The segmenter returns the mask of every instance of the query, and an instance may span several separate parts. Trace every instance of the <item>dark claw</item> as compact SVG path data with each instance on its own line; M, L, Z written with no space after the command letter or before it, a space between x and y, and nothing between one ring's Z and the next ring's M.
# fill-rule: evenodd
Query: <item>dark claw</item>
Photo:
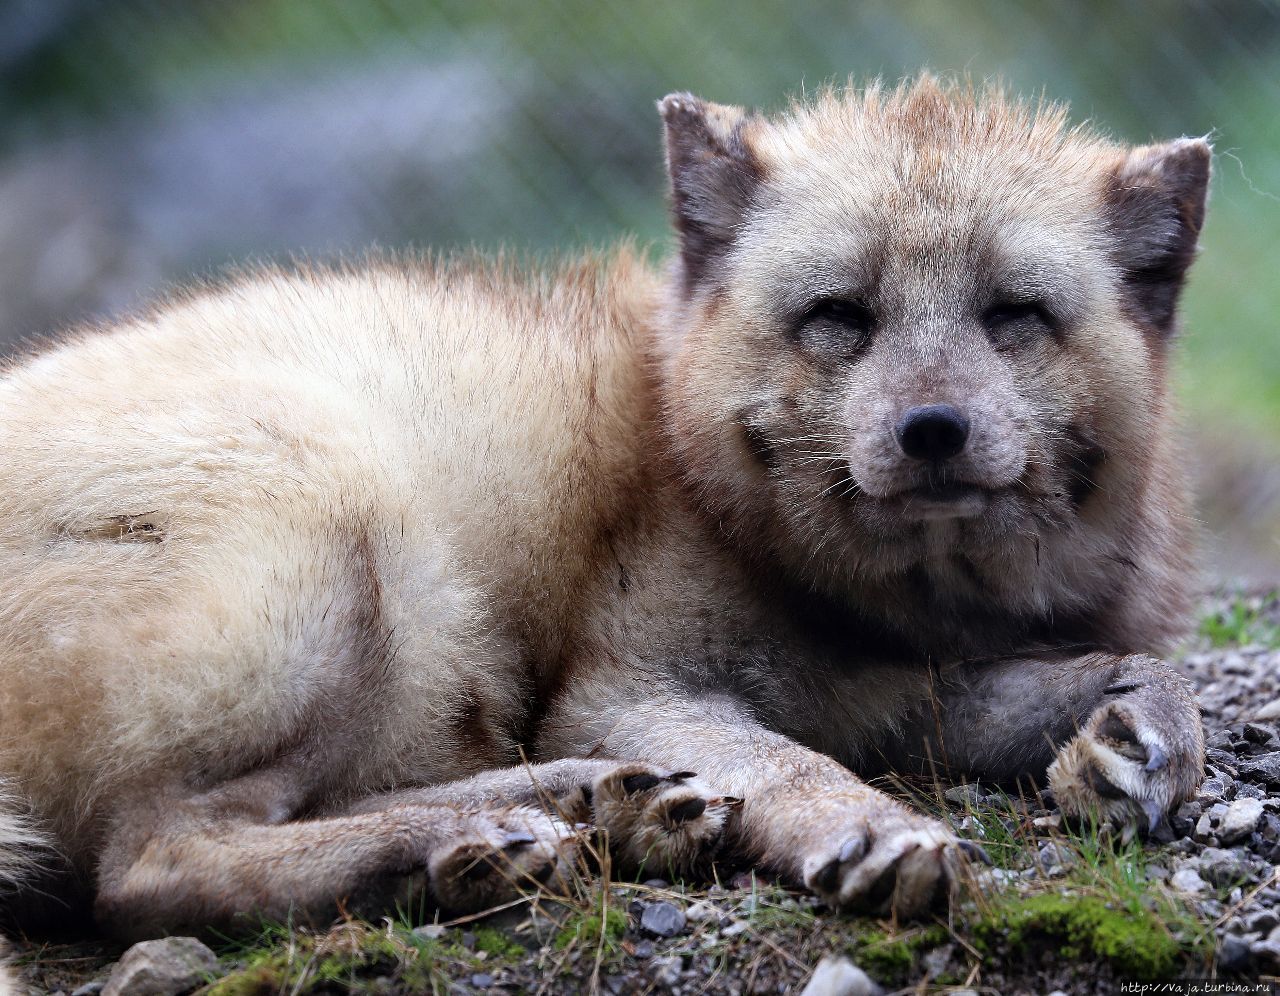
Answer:
M697 773L690 771L680 771L669 774L667 778L672 781L677 782L684 781L696 777Z
M971 860L976 860L989 867L994 865L994 861L982 846L973 841L965 839L959 842L959 848L966 857Z
M1160 826L1166 822L1166 815L1164 807L1153 800L1144 800L1140 804L1147 818L1148 824L1148 832L1154 834Z
M683 823L695 819L703 814L707 806L706 800L696 797L672 806L668 811L668 817L675 823Z
M624 777L622 781L623 790L628 794L634 794L651 788L660 783L663 779L650 773L640 773Z

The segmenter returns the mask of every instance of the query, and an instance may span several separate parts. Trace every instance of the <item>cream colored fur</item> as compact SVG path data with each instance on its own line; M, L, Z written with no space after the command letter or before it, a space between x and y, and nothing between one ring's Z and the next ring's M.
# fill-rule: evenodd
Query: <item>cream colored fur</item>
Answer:
M1173 305L1202 217L1209 150L1194 142L1131 151L1065 125L1059 112L924 79L895 92L829 93L772 121L676 94L662 102L680 250L663 275L629 249L532 270L485 260L371 260L338 269L246 272L11 364L0 385L0 874L14 883L47 865L87 882L105 927L130 935L227 923L241 914L331 916L338 907L380 911L417 889L455 910L499 901L511 883L472 874L477 863L505 863L522 883L548 881L574 849L569 823L593 822L632 872L647 862L679 875L701 869L723 843L837 903L915 914L948 889L968 848L949 829L858 781L884 764L997 778L1051 775L1065 809L1155 821L1195 787L1204 751L1193 700L1168 666L1141 656L1177 631L1186 602L1188 541L1164 369ZM906 453L894 422L912 406L942 402L967 408L973 440L945 472ZM1007 318L1011 295L1046 309Z
M358 692L351 659L374 571L394 661L379 689L368 739L342 743L328 778L345 793L454 778L513 759L500 722L518 712L537 677L518 665L517 636L552 656L566 629L594 552L572 542L617 518L634 473L641 318L631 312L653 285L651 276L626 252L614 261L575 263L542 284L476 263L381 265L334 273L256 273L223 288L186 295L144 319L58 347L16 368L0 384L0 573L9 580L0 615L1 770L14 779L58 848L79 859L93 853L103 805L126 785L151 782L197 766L212 780L275 754L305 719ZM449 725L465 696L484 704L493 757L464 750ZM27 831L15 823L3 853L10 868Z

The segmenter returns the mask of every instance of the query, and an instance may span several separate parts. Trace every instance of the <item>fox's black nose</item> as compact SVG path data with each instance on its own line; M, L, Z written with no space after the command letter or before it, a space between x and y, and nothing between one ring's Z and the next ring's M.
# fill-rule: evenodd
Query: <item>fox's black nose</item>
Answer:
M970 426L968 418L954 406L949 404L934 404L914 407L905 413L895 427L895 433L900 446L904 453L913 459L940 462L955 456L963 450L968 437Z

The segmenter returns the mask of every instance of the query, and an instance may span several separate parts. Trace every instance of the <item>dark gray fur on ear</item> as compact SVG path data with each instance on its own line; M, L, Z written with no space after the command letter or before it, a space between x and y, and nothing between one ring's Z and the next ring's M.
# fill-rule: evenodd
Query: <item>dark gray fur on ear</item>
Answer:
M1125 291L1130 305L1141 323L1162 338L1173 332L1178 297L1187 271L1193 259L1204 218L1212 151L1206 140L1182 138L1172 142L1133 149L1110 178L1105 199L1115 239L1113 255L1124 271Z
M667 166L671 184L673 214L678 234L687 290L701 281L716 260L731 247L763 173L743 134L743 124L751 119L743 109L711 103L685 93L674 93L664 98L657 104L666 126L665 139Z

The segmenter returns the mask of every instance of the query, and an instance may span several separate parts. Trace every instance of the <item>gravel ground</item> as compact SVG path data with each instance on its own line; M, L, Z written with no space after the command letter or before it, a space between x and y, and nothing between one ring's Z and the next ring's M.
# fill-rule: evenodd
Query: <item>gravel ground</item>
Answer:
M406 917L380 924L344 923L321 937L293 929L270 932L247 945L212 944L220 960L197 981L209 996L255 993L406 992L810 993L904 992L1109 993L1136 977L1261 980L1280 975L1280 598L1218 595L1207 604L1201 635L1174 661L1198 687L1209 747L1207 777L1200 790L1151 841L1123 843L1112 834L1064 833L1050 799L1017 799L977 786L956 787L921 803L943 812L966 835L984 840L996 863L946 921L911 926L840 915L747 871L726 869L719 885L691 888L654 880L636 885L585 883L581 894L452 925L420 925ZM29 992L93 996L109 978L122 949L91 940L18 946L18 969ZM824 957L850 960L841 984L825 985L842 971L813 972Z

